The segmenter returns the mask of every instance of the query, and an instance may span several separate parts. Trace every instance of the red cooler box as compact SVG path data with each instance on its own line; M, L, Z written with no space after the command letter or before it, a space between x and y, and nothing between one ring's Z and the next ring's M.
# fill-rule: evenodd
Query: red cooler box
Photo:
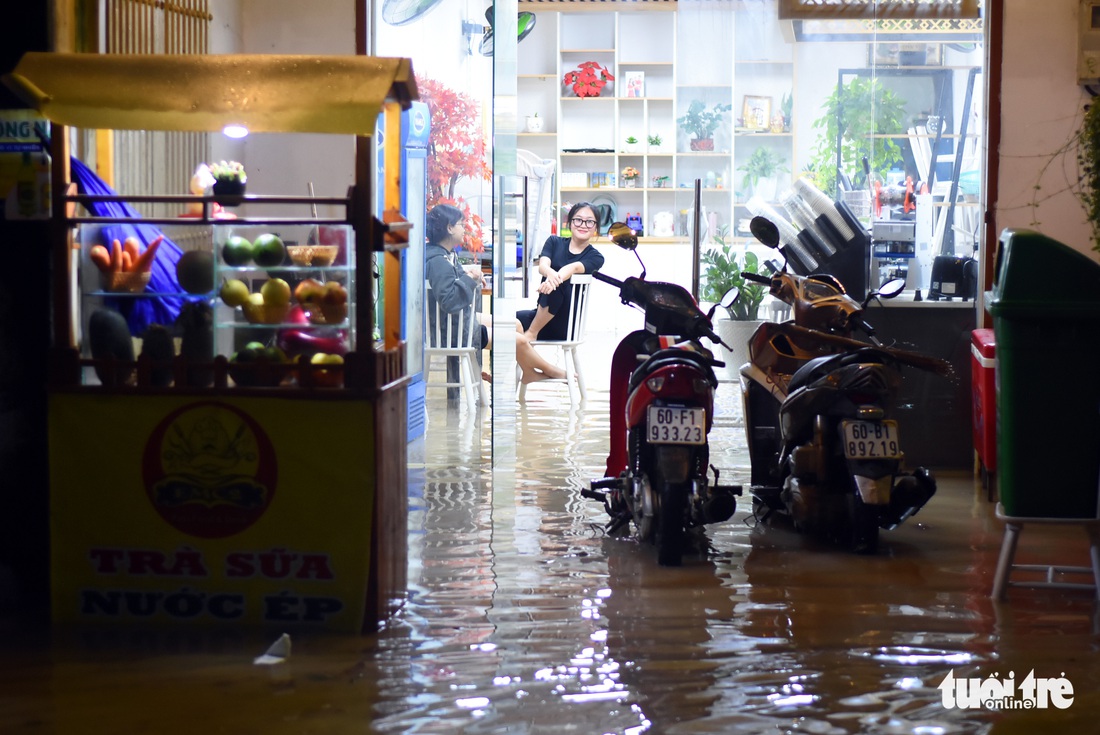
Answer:
M996 470L997 433L995 357L995 341L993 329L974 329L972 333L971 355L973 418L973 441L983 473L983 481Z

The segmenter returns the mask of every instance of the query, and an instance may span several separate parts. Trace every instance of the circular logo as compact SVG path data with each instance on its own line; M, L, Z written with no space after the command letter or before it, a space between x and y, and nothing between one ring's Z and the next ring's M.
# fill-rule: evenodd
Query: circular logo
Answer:
M188 535L204 538L224 538L241 532L257 521L270 505L276 489L277 463L273 446L268 436L253 418L234 406L214 401L190 404L170 413L151 432L143 453L142 468L144 487L155 510L171 526Z
M427 119L422 109L417 108L412 111L411 117L412 129L418 135L422 134L426 127L427 123Z

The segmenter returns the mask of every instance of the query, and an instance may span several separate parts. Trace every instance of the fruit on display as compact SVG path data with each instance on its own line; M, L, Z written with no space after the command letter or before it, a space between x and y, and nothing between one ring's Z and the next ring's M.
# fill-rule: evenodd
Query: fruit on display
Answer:
M228 368L229 374L236 384L249 387L253 386L270 387L278 386L289 374L288 357L279 347L265 345L257 340L248 343L231 357Z
M343 355L348 352L347 335L345 330L321 330L328 333L320 333L315 329L288 328L280 330L277 336L277 345L284 350L287 354L311 356L317 353L325 353Z
M110 249L100 244L93 245L89 251L89 259L99 270L104 288L109 291L137 293L144 290L150 279L151 271L155 256L164 236L160 234L142 251L139 238L127 237L125 241L113 240Z
M320 308L326 323L337 323L343 321L347 316L348 311L347 306L348 294L343 285L335 281L328 281L325 285L325 291L320 298Z
M284 280L280 278L272 278L265 282L260 289L264 304L274 306L288 306L291 298L291 289L288 283Z
M312 278L306 278L297 285L294 290L294 299L303 305L319 304L326 291L326 287L324 283Z
M212 253L201 250L190 250L182 254L177 262L176 269L177 279L182 289L188 293L195 294L205 294L214 290L213 259Z
M94 371L102 384L127 384L133 379L134 345L126 319L116 310L105 308L97 308L90 315L88 329L89 344L92 358L96 361ZM107 363L115 360L115 371L110 370Z
M312 371L314 383L319 386L326 387L339 387L343 382L343 369L319 368ZM344 365L344 359L342 355L322 352L317 352L310 359L310 363L314 365Z
M232 267L236 267L245 266L253 260L254 246L247 238L237 235L232 235L226 241L222 247L222 259L225 264Z
M252 259L259 266L266 268L276 267L282 265L286 258L286 248L280 237L269 232L256 237L252 244Z
M223 284L220 290L219 295L223 302L227 305L234 308L242 306L249 301L250 292L248 286L244 282L239 279L227 279Z

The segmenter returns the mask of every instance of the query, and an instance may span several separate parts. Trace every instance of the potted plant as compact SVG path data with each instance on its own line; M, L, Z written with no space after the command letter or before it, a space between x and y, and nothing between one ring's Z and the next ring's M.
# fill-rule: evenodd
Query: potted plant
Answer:
M630 153L637 152L638 146L638 140L635 136L631 135L625 139L625 152Z
M856 76L834 92L822 106L822 114L811 126L821 131L812 154L810 165L815 173L814 184L831 198L836 196L838 124L842 126L840 149L840 169L851 177L857 188L866 188L862 159L867 158L872 172L882 174L903 157L900 148L890 135L903 135L906 130L905 100L883 85L881 80Z
M758 316L759 309L767 292L766 286L745 279L741 274L747 272L762 275L770 275L761 269L758 255L746 249L741 257L727 240L729 226L720 226L712 237L713 247L702 254L704 284L700 296L702 301L717 303L730 288L737 287L740 293L737 301L726 309L729 318L715 319L715 329L721 340L732 347L731 351L721 347L728 374L733 378L737 377L740 366L748 361L748 341L761 321Z
M664 142L659 134L647 135L648 148L652 151L660 150L663 143Z
M631 166L627 166L622 170L621 175L624 187L629 188L635 188L637 180L640 174L638 170Z
M791 128L791 124L793 109L793 95L791 91L782 96L780 104L780 111L782 116L784 132L789 132Z
M732 109L732 104L715 104L710 110L706 109L705 103L699 100L693 100L690 104L686 114L676 119L681 128L692 136L689 147L693 151L710 151L714 150L713 134L723 119L725 113Z
M580 64L575 70L567 72L564 76L563 82L566 86L571 88L577 97L598 97L608 82L613 81L614 77L605 67L594 61L588 61Z
M543 120L539 117L538 112L536 112L526 118L526 131L530 133L540 133L543 129Z
M785 159L772 149L766 146L757 147L748 160L741 166L737 170L745 173L740 186L767 201L774 200L776 191L776 175L781 172L788 173L789 169L785 166Z
M222 161L207 165L214 180L212 191L215 196L239 198L244 195L247 176L242 164L236 161Z

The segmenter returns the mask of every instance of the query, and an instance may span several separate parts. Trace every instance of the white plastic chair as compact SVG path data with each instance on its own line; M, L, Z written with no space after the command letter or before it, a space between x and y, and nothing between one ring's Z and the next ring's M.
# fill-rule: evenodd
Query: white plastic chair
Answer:
M476 336L480 330L474 305L481 296L481 289L476 289L469 309L464 309L456 314L449 314L441 309L437 300L432 297L430 283L426 281L425 291L427 303L426 310L424 364L425 387L456 387L461 389L470 408L474 408L479 398L483 406L488 405L488 397L478 360L479 347L476 342ZM448 371L449 358L457 358L459 371L457 381L451 380ZM441 327L446 322L449 326L447 337L443 338ZM454 346L450 346L454 334L462 336ZM443 358L441 362L433 370L433 358Z
M571 402L576 402L578 395L582 402L586 399L585 383L578 356L578 348L585 340L588 305L588 291L593 278L591 274L581 274L570 277L569 282L572 289L569 310L567 315L568 325L565 340L537 340L531 343L534 348L555 348L561 350L566 377L558 379L554 378L538 381L537 384L552 383L566 383L569 390ZM522 370L516 365L517 401L525 401L527 385L521 381Z

